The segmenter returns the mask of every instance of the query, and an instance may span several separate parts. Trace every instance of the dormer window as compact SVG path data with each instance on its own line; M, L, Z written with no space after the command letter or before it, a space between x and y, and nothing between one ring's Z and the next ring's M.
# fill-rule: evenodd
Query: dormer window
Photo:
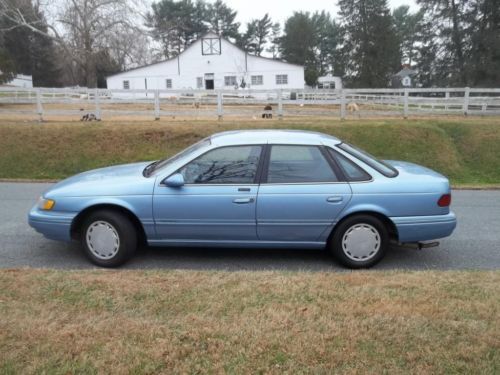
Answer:
M201 39L202 47L202 55L220 55L221 53L221 39L219 38L203 38Z

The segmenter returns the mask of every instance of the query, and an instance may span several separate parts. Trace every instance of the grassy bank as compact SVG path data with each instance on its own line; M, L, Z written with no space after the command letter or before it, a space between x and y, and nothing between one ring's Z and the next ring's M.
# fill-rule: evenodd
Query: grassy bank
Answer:
M492 118L488 119L475 118L471 119L380 120L338 121L312 120L258 121L218 122L214 121L125 123L95 123L91 124L73 123L50 123L42 124L0 123L0 178L58 179L89 169L114 164L162 158L173 154L199 139L215 132L234 129L261 128L287 128L319 131L331 134L358 145L381 158L407 160L430 167L448 176L455 185L475 185L500 184L500 119Z
M500 372L500 337L499 290L500 272L362 272L338 274L328 273L149 271L77 271L3 270L0 274L0 373L45 373L56 374L79 373L314 373L412 373L416 374L459 373L494 374Z

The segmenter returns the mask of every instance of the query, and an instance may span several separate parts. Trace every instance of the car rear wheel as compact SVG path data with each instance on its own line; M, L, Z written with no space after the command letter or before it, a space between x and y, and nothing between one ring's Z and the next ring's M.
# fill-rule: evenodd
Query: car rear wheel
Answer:
M103 210L91 213L83 222L81 233L81 240L82 246L87 257L95 264L102 267L116 267L123 264L132 257L137 247L137 234L134 226L127 217L117 212L109 210Z
M368 215L357 215L348 218L339 224L334 233L330 243L330 249L338 261L349 268L368 268L379 262L385 254L389 241L388 231L384 223L374 216Z

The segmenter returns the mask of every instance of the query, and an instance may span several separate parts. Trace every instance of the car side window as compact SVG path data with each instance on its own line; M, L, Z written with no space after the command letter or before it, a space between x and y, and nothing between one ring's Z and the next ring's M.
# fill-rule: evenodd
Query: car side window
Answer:
M331 155L338 163L340 167L349 181L357 182L362 181L367 181L371 179L371 176L360 167L340 153L336 152L332 149L328 147L328 150Z
M271 149L267 179L267 183L305 183L328 182L337 182L338 179L325 157L317 146L285 145L273 145Z
M254 183L260 157L262 146L232 146L230 147L223 147L212 150L202 155L189 163L178 171L183 175L186 184L249 184Z

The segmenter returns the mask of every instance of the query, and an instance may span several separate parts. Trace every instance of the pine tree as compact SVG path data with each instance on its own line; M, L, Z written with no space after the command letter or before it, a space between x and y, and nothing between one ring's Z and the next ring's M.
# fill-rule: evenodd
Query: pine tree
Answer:
M323 11L321 12L316 12L312 17L312 21L315 27L315 33L316 39L315 46L317 66L316 67L319 75L324 75L333 71L336 63L336 51L339 40L339 32L338 27L334 20L328 12Z
M444 77L448 85L457 86L465 86L470 84L470 71L472 67L467 60L472 50L471 37L473 33L471 22L474 17L474 5L478 0L463 1L461 0L417 0L417 2L422 8L430 22L432 23L436 33L436 39L439 44L440 53L436 62L438 76Z
M273 58L275 59L279 57L279 48L281 32L281 26L279 22L272 24L270 39L270 46L267 50L267 52L271 53Z
M305 76L306 84L311 86L315 85L318 75L316 64L315 44L317 40L315 26L309 12L296 12L286 20L284 28L283 35L280 39L280 49L282 52L282 57L287 61L305 66Z
M163 0L152 4L152 11L147 16L147 25L152 28L155 39L161 42L163 46L163 54L168 58L176 56L203 34L207 29L205 22L207 18L207 12L206 5L203 1L199 1L195 4L190 0L183 0L179 1L169 0Z
M407 64L412 65L415 61L415 57L417 53L417 48L419 43L419 39L418 31L423 18L423 12L419 11L415 13L410 13L410 8L406 4L395 9L392 14L399 50L399 60Z
M262 19L255 19L247 23L247 27L246 31L240 38L238 44L248 52L260 56L264 52L273 24L267 12Z
M392 74L399 68L397 39L386 0L339 0L338 4L340 8L341 24L343 35L343 45L341 50L346 66L347 82L358 87L386 87Z
M9 81L14 77L15 73L15 67L9 55L5 49L2 45L1 40L0 43L0 84L2 84Z
M6 20L1 20L2 26L6 31L3 32L3 39L4 53L8 55L11 62L15 67L15 72L21 74L32 75L34 85L55 87L60 85L60 70L58 67L59 55L52 39L39 33L36 33L26 28L18 27L12 27L13 25ZM22 13L24 18L30 22L36 22L38 29L43 32L47 32L47 26L44 15L38 7L38 3L34 4L29 0L17 0L16 4Z
M424 17L419 22L416 29L416 38L418 42L416 45L414 59L415 65L417 72L416 81L423 87L430 87L438 85L447 85L444 81L445 77L440 76L438 60L438 55L439 47L437 44L435 34L435 28L431 20L429 20Z
M474 19L471 47L472 51L470 65L472 66L471 73L471 80L474 86L491 87L500 87L500 0L484 0L478 2L475 7L476 15Z
M256 46L254 41L257 27L257 20L252 20L247 23L245 32L238 37L237 44L239 46L247 52L251 54L255 54Z
M213 3L207 5L207 15L206 19L211 30L220 35L233 41L237 41L240 37L239 32L239 23L235 21L237 15L236 11L229 7L221 0L218 0Z

